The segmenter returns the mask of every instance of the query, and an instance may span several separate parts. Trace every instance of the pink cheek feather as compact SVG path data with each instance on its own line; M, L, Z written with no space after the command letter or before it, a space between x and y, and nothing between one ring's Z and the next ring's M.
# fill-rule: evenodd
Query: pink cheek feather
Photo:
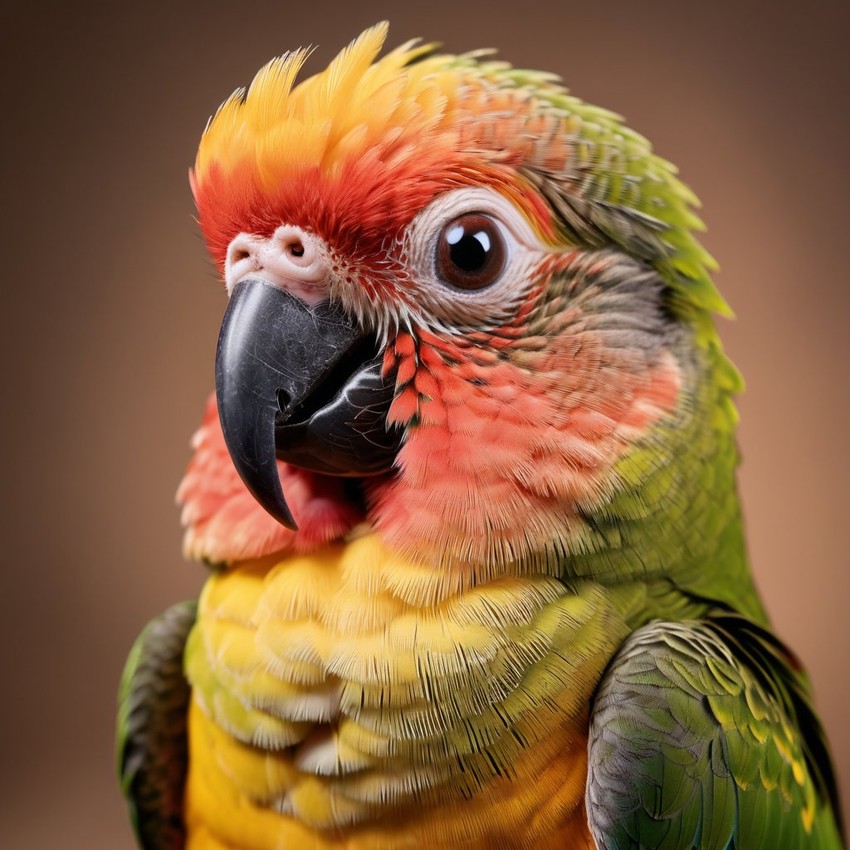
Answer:
M417 365L413 357L405 357L399 361L396 379L397 385L401 386L410 382L416 374Z
M418 396L415 388L411 385L407 385L394 400L388 413L387 420L390 425L406 425L413 420L418 411L419 405Z
M632 353L605 349L585 334L581 346L565 340L568 351L530 353L521 367L511 362L475 363L469 355L459 363L425 366L425 346L421 347L416 375L393 405L393 421L404 422L404 415L417 414L397 461L398 475L372 485L374 522L389 544L416 556L442 564L453 559L487 561L497 550L517 553L552 542L557 526L603 498L613 479L613 465L648 427L675 408L679 389L679 371L671 356L663 355L651 365Z

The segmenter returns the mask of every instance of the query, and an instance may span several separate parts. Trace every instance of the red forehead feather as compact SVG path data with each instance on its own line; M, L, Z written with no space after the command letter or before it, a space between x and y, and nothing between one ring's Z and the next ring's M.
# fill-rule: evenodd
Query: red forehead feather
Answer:
M408 150L406 159L396 157L389 163L378 149L343 165L335 174L324 174L317 166L294 171L287 180L273 191L263 190L254 183L252 166L239 164L228 173L213 166L202 184L193 183L201 228L213 260L222 267L229 243L240 232L269 236L280 224L295 224L323 237L334 250L351 258L377 256L437 194L466 185L488 185L514 196L544 236L552 237L553 231L549 209L536 192L520 185L509 162L487 163L440 144L423 143L421 148Z
M446 182L444 156L442 160L432 152L389 167L377 157L367 157L347 164L335 175L324 175L317 166L297 170L276 190L264 191L255 186L249 166L239 166L227 175L215 169L196 191L199 220L210 252L216 262L222 265L229 242L240 232L268 235L283 223L295 224L320 235L338 252L371 252L379 249L383 241L408 223L423 206L442 189L440 184Z

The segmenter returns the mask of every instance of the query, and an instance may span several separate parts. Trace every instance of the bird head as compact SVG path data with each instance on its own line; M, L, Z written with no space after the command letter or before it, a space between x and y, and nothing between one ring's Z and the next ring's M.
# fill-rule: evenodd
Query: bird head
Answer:
M510 564L536 569L570 561L577 572L589 553L638 547L630 527L674 498L681 507L683 537L693 525L688 484L704 460L729 449L736 374L722 355L711 314L727 310L708 275L713 263L694 238L696 199L641 136L626 128L616 115L573 98L551 75L512 68L483 52L451 57L411 42L377 59L387 33L383 23L364 32L318 74L295 84L308 53L298 50L271 62L221 106L203 135L192 178L201 229L230 296L217 351L217 408L232 463L257 501L284 526L301 523L288 504L286 469L303 470L317 488L334 478L333 499L347 501L346 516L368 520L390 546L431 565L453 565L460 573L492 574ZM685 471L673 480L664 475L681 462Z

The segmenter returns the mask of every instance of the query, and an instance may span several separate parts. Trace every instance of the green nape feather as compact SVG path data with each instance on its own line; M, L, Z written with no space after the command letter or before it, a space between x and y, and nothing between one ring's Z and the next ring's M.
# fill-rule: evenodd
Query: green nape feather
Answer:
M822 731L811 708L808 686L785 648L768 632L739 615L720 613L701 621L654 623L635 632L619 651L602 680L591 716L587 793L588 819L600 850L760 850L838 850L843 847L833 773Z
M197 605L196 601L187 601L173 606L147 624L135 642L125 666L119 690L116 751L121 788L128 800L132 821L140 846L146 850L182 850L185 840L183 817L183 794L187 764L187 722L190 688L183 671L183 654L187 636L195 621Z

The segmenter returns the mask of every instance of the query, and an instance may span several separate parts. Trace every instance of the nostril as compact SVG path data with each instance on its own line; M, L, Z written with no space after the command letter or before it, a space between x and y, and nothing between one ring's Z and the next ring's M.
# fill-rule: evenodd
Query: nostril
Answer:
M301 267L309 266L314 257L303 240L295 235L293 235L282 242L281 248L285 257L295 265Z
M287 264L303 269L308 269L317 259L316 249L310 236L296 227L284 226L277 231L274 239L279 256Z
M228 248L226 259L226 267L232 267L246 260L248 260L254 255L256 248L251 239L245 234L240 234L232 240Z

